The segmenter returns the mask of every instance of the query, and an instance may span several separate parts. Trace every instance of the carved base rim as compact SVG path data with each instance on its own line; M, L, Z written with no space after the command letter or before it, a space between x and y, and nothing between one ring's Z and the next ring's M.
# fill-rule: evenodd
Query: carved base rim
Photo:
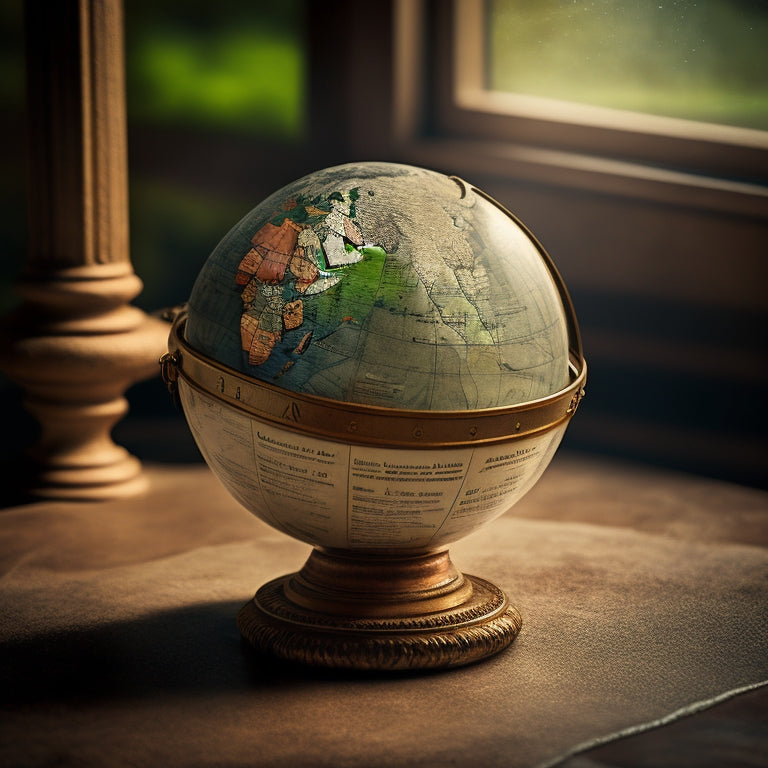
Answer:
M294 663L323 668L373 671L396 671L452 668L476 662L496 654L508 647L520 631L522 624L521 615L508 601L503 591L495 585L481 578L465 574L472 585L472 594L463 604L450 609L417 616L393 617L348 617L322 613L298 606L287 597L285 587L294 575L287 575L269 582L260 588L252 600L243 606L237 616L237 624L242 635L257 651Z

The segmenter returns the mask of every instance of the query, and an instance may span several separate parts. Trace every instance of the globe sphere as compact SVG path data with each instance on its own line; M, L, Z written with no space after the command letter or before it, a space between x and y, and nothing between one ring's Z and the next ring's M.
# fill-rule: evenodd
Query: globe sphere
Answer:
M246 214L219 243L200 272L170 345L180 358L178 390L190 428L206 461L236 499L270 525L314 546L336 550L416 552L442 548L511 508L536 482L554 454L583 392L585 372L575 319L565 286L546 252L520 221L489 197L463 180L422 168L390 163L355 163L319 170L278 190Z

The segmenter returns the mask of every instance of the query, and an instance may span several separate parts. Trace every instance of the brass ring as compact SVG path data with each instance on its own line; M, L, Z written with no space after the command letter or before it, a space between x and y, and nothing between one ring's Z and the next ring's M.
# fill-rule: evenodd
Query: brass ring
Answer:
M584 393L587 367L579 348L571 351L569 369L572 382L554 395L516 405L464 411L405 410L338 401L318 396L288 391L269 383L247 376L196 351L185 341L184 334L187 312L182 310L175 319L170 335L169 349L177 378L183 379L188 385L262 421L304 434L318 436L337 442L400 448L445 448L500 443L545 432L572 418Z

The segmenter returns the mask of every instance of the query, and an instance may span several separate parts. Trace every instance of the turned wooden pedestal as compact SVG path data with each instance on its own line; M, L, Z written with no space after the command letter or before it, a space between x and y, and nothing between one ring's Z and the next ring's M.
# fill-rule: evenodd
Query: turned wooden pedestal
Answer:
M127 412L124 392L131 384L160 372L157 362L165 347L169 325L129 305L143 288L131 265L129 253L126 132L122 8L120 0L27 0L25 7L28 93L29 233L26 266L16 286L23 304L1 322L0 364L8 377L24 388L24 404L41 425L41 437L29 456L30 495L54 498L102 499L134 493L143 487L140 463L110 438L113 425Z

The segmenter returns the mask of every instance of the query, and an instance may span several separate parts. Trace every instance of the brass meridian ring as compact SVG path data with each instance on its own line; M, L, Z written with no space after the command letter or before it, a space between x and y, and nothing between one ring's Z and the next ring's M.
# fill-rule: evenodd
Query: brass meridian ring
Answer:
M544 432L572 418L584 393L587 368L579 347L570 354L570 385L551 396L511 406L462 411L404 410L337 401L327 398L284 390L272 384L247 376L196 351L185 341L184 334L187 312L183 309L176 317L169 337L169 353L161 359L164 378L170 389L180 377L190 386L258 419L291 430L340 442L400 448L445 448L499 443Z

